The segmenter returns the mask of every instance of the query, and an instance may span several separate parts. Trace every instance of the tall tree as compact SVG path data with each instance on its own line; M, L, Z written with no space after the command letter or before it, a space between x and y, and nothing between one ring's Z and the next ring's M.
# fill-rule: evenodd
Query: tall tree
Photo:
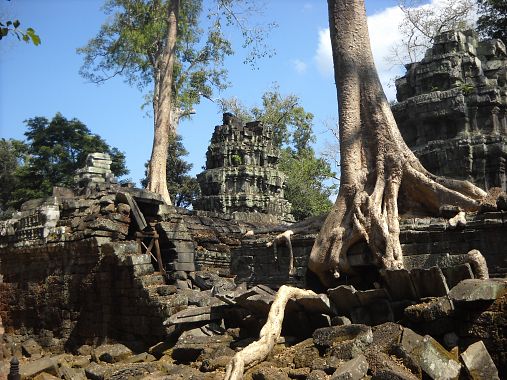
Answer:
M478 0L479 8L479 14L480 16L477 22L477 29L485 36L492 38L496 38L501 39L507 46L507 1L503 0Z
M46 196L51 194L54 185L73 187L75 171L85 166L86 158L89 153L97 152L110 153L112 160L111 170L117 177L128 173L125 163L125 155L116 148L111 147L99 136L93 134L83 123L76 119L68 120L58 112L51 121L43 117L32 118L25 121L28 129L25 133L27 148L27 156L25 164L18 167L15 174L18 181L18 185L11 195L10 203L16 206L28 199Z
M399 240L398 198L404 199L405 203L429 213L438 214L440 205L450 204L459 206L465 210L476 210L479 204L478 200L485 196L485 192L466 181L451 180L433 175L426 170L405 143L399 131L380 83L373 61L370 45L364 4L362 0L328 0L330 29L339 112L339 133L341 161L341 177L338 197L316 240L311 253L309 268L316 273L324 284L329 286L340 273L349 271L350 267L347 258L347 250L358 241L366 241L377 264L384 268L399 268L403 266L401 246Z
M201 96L210 97L214 89L220 89L227 85L226 73L222 65L225 56L232 54L231 43L224 37L223 28L236 24L241 30L246 46L251 46L253 57L268 53L263 47L263 35L261 30L248 27L244 19L239 17L235 7L240 5L244 10L245 18L255 9L255 2L250 0L216 0L217 10L209 12L210 26L207 35L198 26L202 8L202 0L107 0L105 7L107 13L113 14L113 18L102 26L97 36L90 41L86 47L77 50L85 55L84 63L81 73L95 83L99 83L119 75L124 76L128 83L137 85L141 88L152 85L151 98L154 121L154 139L148 174L147 188L161 195L167 203L171 203L166 180L166 167L169 136L175 135L179 118L193 113L192 105L198 103Z
M199 193L199 185L195 177L188 174L194 165L184 160L183 157L187 156L188 152L183 145L181 135L176 135L176 138L170 137L167 162L167 185L170 193L173 194L172 200L174 206L188 208L197 197ZM141 180L141 185L146 186L148 179L147 177ZM148 161L145 166L148 167L149 163ZM147 176L147 172L144 174Z
M386 268L400 268L403 264L399 240L398 195L405 195L427 211L438 212L440 204L455 204L469 211L478 208L478 200L486 195L483 191L466 181L449 180L431 175L422 166L404 142L399 132L382 89L374 64L369 41L364 0L328 0L329 21L339 110L339 122L341 165L341 177L339 195L316 240L310 256L309 268L318 275L324 285L329 286L333 284L333 278L350 269L346 256L348 248L358 241L366 241L379 265ZM284 286L280 288L271 307L266 325L262 328L259 339L236 354L226 368L225 380L240 380L245 367L262 361L271 351L280 335L285 306L290 298L318 298L313 291Z
M0 188L0 213L6 210L10 205L12 193L19 187L19 179L16 174L20 167L23 166L26 153L29 147L21 141L12 139L6 140L2 138L0 141L0 183L2 184Z

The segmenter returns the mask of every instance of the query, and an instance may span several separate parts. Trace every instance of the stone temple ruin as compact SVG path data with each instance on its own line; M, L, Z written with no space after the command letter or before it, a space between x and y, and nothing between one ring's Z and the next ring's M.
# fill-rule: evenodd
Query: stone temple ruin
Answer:
M273 142L273 132L271 126L264 125L260 122L250 122L243 126L241 122L231 114L225 113L223 120L223 125L215 128L206 156L206 170L197 176L201 190L201 196L194 204L194 209L233 215L243 219L250 219L254 217L258 220L271 221L293 221L290 211L291 205L284 197L284 188L285 176L278 168L280 154L279 150Z
M485 189L497 187L507 190L506 160L507 156L507 53L505 45L499 40L479 41L477 35L471 31L465 33L450 31L438 36L432 49L428 50L423 61L407 65L407 73L396 81L398 103L392 109L404 139L428 170L432 173L449 177L468 180Z
M305 265L323 217L290 226L295 230L291 246L268 244L288 226L267 223L271 220L247 216L275 211L276 221L286 219L290 209L282 199L283 177L276 169L277 153L270 149L268 127L255 124L240 127L229 115L215 132L207 158L207 171L199 176L203 187L202 210L184 210L164 204L158 195L147 191L117 184L109 171L110 159L105 155L91 155L87 161L87 167L77 173L75 189L55 188L51 198L27 201L10 220L0 222L0 379L19 370L21 379L221 379L233 354L257 338L277 289L284 283L323 291ZM498 379L507 377L506 313L507 305L507 194L502 193L459 221L450 219L458 211L450 207L431 217L403 217L400 224L405 270L380 271L371 263L367 247L356 244L348 253L356 275L345 276L317 299L299 299L288 304L281 337L265 362L248 369L245 379ZM482 122L489 117L479 118L476 133L463 143L489 138ZM478 249L486 259L491 279L487 279L478 262ZM418 121L418 130L429 131L429 120L420 115ZM412 99L420 101L423 95L416 95L397 106L401 113ZM289 249L293 252L295 271L289 275ZM258 198L269 184L269 201ZM450 33L441 37L439 41L463 35ZM471 155L472 162L487 158ZM279 206L267 208L270 201ZM236 154L243 161L234 163ZM235 198L233 188L241 195Z

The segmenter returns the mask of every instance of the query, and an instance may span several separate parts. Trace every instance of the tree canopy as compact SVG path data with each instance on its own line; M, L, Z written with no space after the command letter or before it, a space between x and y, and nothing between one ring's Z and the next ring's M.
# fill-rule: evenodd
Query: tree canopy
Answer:
M16 141L1 143L11 158L7 171L16 184L15 188L6 203L16 207L26 200L33 198L43 197L51 194L53 186L60 186L73 187L75 170L85 166L87 154L95 152L101 152L110 154L113 161L111 167L112 173L119 177L129 172L125 165L125 155L116 148L110 146L99 136L91 133L85 124L74 118L69 120L58 112L50 121L44 117L35 117L25 121L28 130L24 133L27 139L25 144ZM25 155L24 160L20 164L20 155ZM13 157L16 157L18 165L13 164Z
M233 53L231 43L225 36L224 30L230 26L238 26L244 39L243 47L251 47L246 60L250 62L256 57L268 54L264 41L264 29L257 27L248 27L250 15L258 8L254 0L215 0L216 7L207 13L209 24L206 32L200 25L203 2L199 0L107 0L103 10L112 16L102 26L96 37L77 52L84 54L84 63L81 69L81 74L97 84L116 76L123 76L128 83L143 89L149 87L147 102L152 104L154 120L154 139L148 174L147 188L160 194L167 203L171 203L166 180L166 170L169 136L175 135L180 118L194 113L192 106L200 101L201 97L211 97L214 90L221 90L227 86L226 73L223 64L224 58Z
M479 14L480 16L477 22L477 28L481 34L490 38L497 38L502 40L507 46L507 1L503 0L478 0L479 8Z

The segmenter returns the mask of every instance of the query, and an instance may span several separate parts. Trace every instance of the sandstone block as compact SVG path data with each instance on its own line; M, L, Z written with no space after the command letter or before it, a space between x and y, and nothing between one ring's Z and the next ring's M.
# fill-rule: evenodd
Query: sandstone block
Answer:
M339 367L337 369L332 375L331 380L359 380L363 378L367 373L369 366L364 355L360 355L348 361Z
M470 279L462 281L449 291L449 298L454 302L459 304L489 301L493 301L503 296L507 291L507 282L502 279Z
M22 346L22 352L24 356L28 357L32 357L43 354L42 353L42 348L34 339L30 338L22 343L21 348Z
M482 341L480 341L471 345L461 354L461 358L470 376L474 380L500 380L497 369L487 350Z
M21 379L29 379L34 377L38 374L44 372L48 373L52 375L57 375L57 368L58 370L57 364L53 359L48 357L45 357L40 359L23 364L20 365L20 371Z
M122 344L104 344L94 349L92 353L92 357L94 361L98 362L100 361L110 363L114 363L122 361L132 355L132 351L127 347Z

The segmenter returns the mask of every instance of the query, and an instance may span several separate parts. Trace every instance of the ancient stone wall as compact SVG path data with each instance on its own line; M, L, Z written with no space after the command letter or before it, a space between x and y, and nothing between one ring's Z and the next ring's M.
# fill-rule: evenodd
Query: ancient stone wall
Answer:
M467 216L467 225L453 229L445 218L413 218L400 221L400 240L404 256L405 268L429 268L433 266L445 267L463 263L468 252L473 249L477 249L485 256L490 273L494 277L504 277L507 272L506 250L507 244L507 212L500 211ZM275 235L271 234L243 240L242 246L233 250L231 257L231 271L236 277L236 283L245 282L250 286L261 284L277 287L287 283L306 287L307 276L306 276L308 260L316 235L294 235L292 244L296 270L295 276L289 276L289 251L285 245L277 247L276 252L273 247L266 247L266 242L271 241ZM349 250L349 260L359 273L364 273L365 276L372 276L377 270L369 271L374 265L369 258L367 245L356 245ZM369 285L374 281L373 276Z
M474 31L463 32L448 31L436 37L434 45L421 61L407 65L407 73L396 81L398 103L392 107L398 125L404 139L428 170L434 174L468 180L485 189L497 187L507 190L506 162L507 154L507 54L505 45L499 40L480 41Z

